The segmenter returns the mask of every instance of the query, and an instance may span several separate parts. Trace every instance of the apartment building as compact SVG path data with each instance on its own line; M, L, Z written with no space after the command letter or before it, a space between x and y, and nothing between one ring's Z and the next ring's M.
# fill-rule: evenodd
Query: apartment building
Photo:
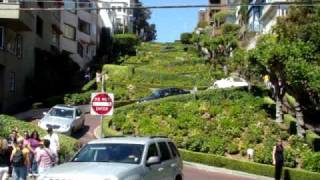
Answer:
M0 5L0 84L0 112L15 112L18 105L26 100L26 94L27 80L33 77L35 65L35 61L38 50L44 50L49 51L53 49L58 49L59 45L58 38L62 32L59 27L60 17L59 13L50 11L23 11L18 8L39 7L47 7L60 6L60 4L53 3L49 4L39 3L26 3L28 2L16 3L3 1Z
M61 18L60 25L64 34L60 38L60 50L63 51L69 52L72 59L75 62L83 69L92 59L95 55L99 39L100 19L98 15L97 10L92 10L87 8L94 8L98 5L93 1L85 0L81 0L77 3L72 0L64 0L66 10L61 12Z
M289 0L264 0L264 2L269 3L268 5L264 6L262 10L260 19L261 25L261 31L263 34L270 33L271 31L273 26L275 25L277 21L277 17L286 16L288 12L288 5L277 5L277 3L286 2L291 1Z
M111 30L112 33L125 33L127 32L132 33L133 31L134 20L133 11L132 9L126 9L132 7L136 6L136 1L134 0L102 0L102 3L99 3L99 6L104 6L112 9L110 9L100 10L100 16L102 16L104 25Z

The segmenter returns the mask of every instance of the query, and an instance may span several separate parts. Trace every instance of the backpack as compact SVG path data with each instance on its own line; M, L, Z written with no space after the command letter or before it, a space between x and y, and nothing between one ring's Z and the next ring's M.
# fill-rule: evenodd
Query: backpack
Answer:
M12 158L12 165L15 167L20 167L24 166L24 158L22 150L21 151L20 149L16 151Z

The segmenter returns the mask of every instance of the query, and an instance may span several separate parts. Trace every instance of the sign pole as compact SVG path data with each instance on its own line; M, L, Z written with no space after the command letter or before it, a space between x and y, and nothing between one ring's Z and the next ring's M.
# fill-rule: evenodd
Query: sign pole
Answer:
M101 125L101 133L100 138L103 138L104 137L103 124L104 124L103 121L103 115L100 115Z

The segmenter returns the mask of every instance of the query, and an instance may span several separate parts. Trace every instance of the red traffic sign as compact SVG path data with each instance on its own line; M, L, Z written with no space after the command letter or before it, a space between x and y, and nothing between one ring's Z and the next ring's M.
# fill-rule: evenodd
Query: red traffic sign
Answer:
M114 98L113 94L109 94L105 93L101 92L103 93L93 93L91 96L91 114L94 115L112 115L113 113L113 106Z

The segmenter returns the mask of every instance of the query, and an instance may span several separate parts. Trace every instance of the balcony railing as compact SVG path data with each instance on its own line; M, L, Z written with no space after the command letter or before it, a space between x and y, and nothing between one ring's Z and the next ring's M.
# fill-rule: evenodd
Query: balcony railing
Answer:
M23 11L19 9L25 7L25 6L26 5L17 3L9 2L8 3L2 2L0 5L0 23L3 23L10 28L17 31L30 31L32 27L33 21L32 15L26 11Z

